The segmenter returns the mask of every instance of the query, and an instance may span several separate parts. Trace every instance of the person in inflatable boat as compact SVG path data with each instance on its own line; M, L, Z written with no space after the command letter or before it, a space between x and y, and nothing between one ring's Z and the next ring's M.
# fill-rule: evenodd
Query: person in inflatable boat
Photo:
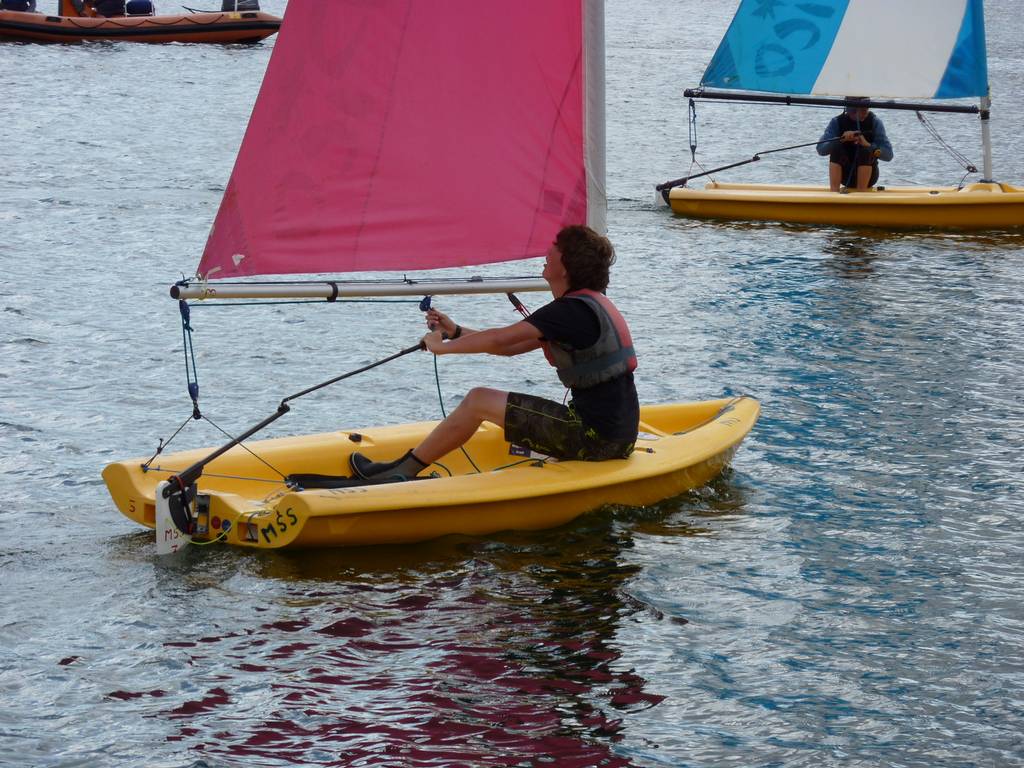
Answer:
M849 103L867 101L866 97L849 97L846 110L830 120L817 146L818 155L829 155L829 182L831 191L840 192L842 187L865 191L876 184L878 177L878 160L891 161L893 157L893 150L881 120L865 106Z
M504 327L478 331L460 326L445 314L431 308L426 321L434 330L423 337L425 348L436 355L484 353L509 356L541 349L572 397L567 405L536 396L481 387L472 388L457 408L416 447L392 462L374 462L356 452L349 457L354 476L370 481L410 480L440 458L464 444L485 420L502 426L509 442L558 459L596 461L629 457L638 435L639 405L633 375L637 362L628 325L605 294L615 253L609 240L586 226L563 227L548 251L542 274L555 299L520 322Z
M85 6L92 11L91 15L99 17L121 17L126 15L126 0L85 0Z

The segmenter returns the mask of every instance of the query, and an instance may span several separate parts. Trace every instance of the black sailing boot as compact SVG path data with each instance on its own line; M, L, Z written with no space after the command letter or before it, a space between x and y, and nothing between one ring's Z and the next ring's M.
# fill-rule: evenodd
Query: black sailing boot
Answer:
M350 456L349 461L352 472L357 477L367 480L377 480L394 479L407 480L415 478L417 474L428 466L418 459L411 449L400 458L390 462L374 462L357 452L353 452Z

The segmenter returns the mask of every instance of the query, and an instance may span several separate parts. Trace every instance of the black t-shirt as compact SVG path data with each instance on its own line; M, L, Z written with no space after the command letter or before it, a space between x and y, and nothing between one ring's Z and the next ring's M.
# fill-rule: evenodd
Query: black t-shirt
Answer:
M585 425L594 429L605 439L616 441L631 441L636 438L639 420L639 405L632 372L627 373L586 389L571 389L574 409ZM543 340L566 344L577 350L588 348L596 343L600 334L600 321L593 311L584 301L570 298L558 298L531 314L526 320L541 332Z

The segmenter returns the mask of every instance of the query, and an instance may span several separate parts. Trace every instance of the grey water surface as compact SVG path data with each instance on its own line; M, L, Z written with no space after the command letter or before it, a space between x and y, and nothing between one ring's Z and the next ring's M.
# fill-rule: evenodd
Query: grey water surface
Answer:
M166 288L195 269L276 38L255 46L93 44L80 46L0 45L0 766L702 766L1008 766L1024 764L1024 548L1021 462L1024 449L1024 234L854 231L839 228L685 221L654 205L653 186L691 168L684 88L696 84L734 10L726 0L608 0L607 19L609 223L619 256L610 293L631 321L641 360L637 383L645 403L751 393L764 411L727 473L705 488L647 509L600 509L559 530L440 540L415 546L300 552L254 552L206 546L166 563L154 557L152 536L117 513L99 476L107 462L149 454L189 418L180 318ZM282 397L406 347L423 332L415 303L196 308L192 314L203 411L219 427L236 434L273 412ZM265 436L439 418L433 359L413 354L303 400ZM818 137L831 111L703 103L698 106L698 161L708 169ZM1019 3L987 2L996 178L1024 185L1019 123L1024 106ZM437 374L447 409L476 383L562 397L544 361L443 357ZM958 183L965 173L909 113L883 114L897 157L882 169L882 183ZM721 180L821 182L827 169L813 151L797 149L718 175ZM448 298L438 305L472 327L512 323L512 307L500 297ZM980 165L978 119L943 115L931 119L946 140ZM206 421L186 424L175 447L217 446L224 436ZM264 0L263 9L281 13L285 0Z

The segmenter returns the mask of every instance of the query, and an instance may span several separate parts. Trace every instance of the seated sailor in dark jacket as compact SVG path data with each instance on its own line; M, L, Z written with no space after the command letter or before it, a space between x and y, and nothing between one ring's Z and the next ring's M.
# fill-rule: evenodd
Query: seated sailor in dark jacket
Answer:
M878 160L891 161L893 157L893 150L881 120L865 106L849 105L843 113L831 119L817 146L818 155L829 156L829 179L831 192L839 192L843 187L864 191L876 184L878 177Z

